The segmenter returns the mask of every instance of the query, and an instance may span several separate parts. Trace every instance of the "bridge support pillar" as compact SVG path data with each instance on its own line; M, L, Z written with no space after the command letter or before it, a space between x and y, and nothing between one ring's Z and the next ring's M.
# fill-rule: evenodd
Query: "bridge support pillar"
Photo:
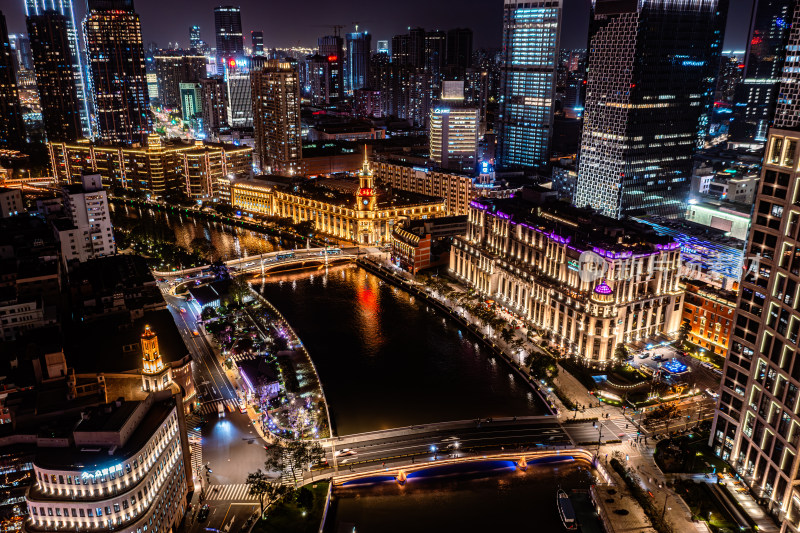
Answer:
M404 485L407 479L407 477L405 471L401 470L397 474L396 479L399 485Z

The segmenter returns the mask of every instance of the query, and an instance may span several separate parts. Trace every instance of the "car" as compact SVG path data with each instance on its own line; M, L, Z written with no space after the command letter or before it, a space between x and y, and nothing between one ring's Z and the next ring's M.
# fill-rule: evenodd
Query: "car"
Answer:
M208 517L210 512L210 507L208 504L204 504L198 513L198 521L201 522L205 521Z
M718 393L710 388L706 388L705 391L711 398L715 399L719 396Z
M240 400L239 405L239 409L241 413L245 413L246 411L246 403L244 400Z
M180 313L185 313L186 311L186 309L182 307L180 309Z
M336 451L335 456L340 457L347 457L352 456L357 454L358 453L354 450L347 448L344 449Z
M653 362L654 361L662 361L663 359L663 357L659 354L658 354L652 357Z
M199 336L199 332L196 330L192 330L192 334L195 336Z
M649 354L647 353L643 353L638 355L638 357L641 359L645 359L649 357Z

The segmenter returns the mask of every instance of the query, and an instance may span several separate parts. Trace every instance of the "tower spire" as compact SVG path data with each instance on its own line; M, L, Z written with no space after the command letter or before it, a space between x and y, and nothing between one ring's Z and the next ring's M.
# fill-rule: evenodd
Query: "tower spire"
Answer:
M370 175L371 173L369 166L367 151L367 146L365 143L364 148L364 160L362 170L362 175Z

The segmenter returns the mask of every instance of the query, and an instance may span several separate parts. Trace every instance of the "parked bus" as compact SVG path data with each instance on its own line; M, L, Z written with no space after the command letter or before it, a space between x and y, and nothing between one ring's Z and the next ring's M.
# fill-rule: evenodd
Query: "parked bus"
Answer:
M295 257L295 253L293 252L286 252L288 253L283 253L279 254L276 256L276 260L280 261L282 260L291 259Z

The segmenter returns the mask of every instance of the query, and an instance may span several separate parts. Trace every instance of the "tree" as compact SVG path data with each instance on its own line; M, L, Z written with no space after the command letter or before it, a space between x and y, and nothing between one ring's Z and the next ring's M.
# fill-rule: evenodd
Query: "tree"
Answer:
M626 360L628 356L628 350L626 346L622 343L618 343L615 348L614 353L614 357L618 360L616 361L622 362Z
M263 517L265 500L268 505L283 494L284 489L280 484L276 482L265 473L260 469L249 474L246 481L248 488L248 494L252 496L256 496L260 501L261 514Z
M504 342L509 343L514 339L514 332L509 328L503 328L500 334Z
M240 276L232 279L231 284L229 289L229 293L234 299L237 303L242 304L245 298L250 292L250 285Z
M294 229L298 235L307 238L312 237L315 230L315 225L314 221L307 220L298 223L294 225Z
M267 458L265 465L268 469L278 471L283 475L290 474L296 487L298 479L309 466L319 462L324 458L324 451L321 445L315 441L297 440L286 443L279 443L271 447L267 451Z
M207 306L202 309L201 316L202 320L209 320L209 319L217 317L217 313L215 309L211 306Z
M680 326L678 332L677 342L680 347L683 348L688 339L689 334L690 334L692 329L691 324L689 320L684 320Z
M266 456L265 467L269 470L278 472L280 476L291 475L294 480L295 484L297 479L294 464L290 457L286 444L279 442L274 445L269 447L266 451Z
M553 380L558 374L558 365L555 358L545 353L531 353L526 360L526 365L529 366L531 374L537 379Z
M297 491L296 498L297 503L300 508L308 510L311 510L312 506L313 506L314 496L311 490L304 486Z
M210 241L204 237L195 237L189 244L189 250L194 252L201 256L204 259L209 260L213 260L213 255L216 250Z

